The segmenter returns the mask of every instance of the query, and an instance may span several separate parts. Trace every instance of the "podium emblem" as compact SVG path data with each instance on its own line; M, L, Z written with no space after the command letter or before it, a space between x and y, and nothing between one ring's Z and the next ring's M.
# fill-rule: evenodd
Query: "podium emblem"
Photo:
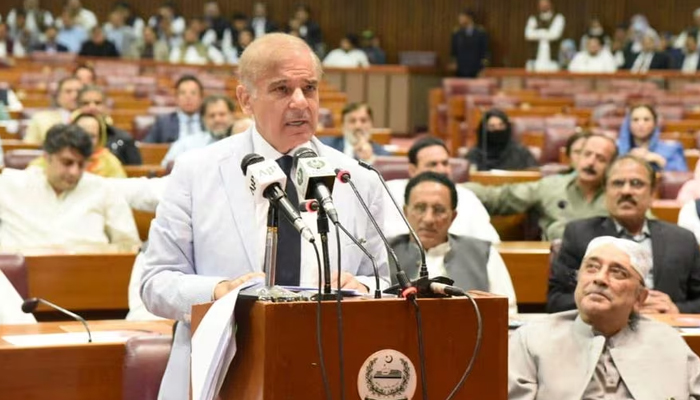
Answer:
M376 352L366 359L358 374L358 393L361 400L408 400L412 399L416 389L417 384L415 367L408 357L395 350L387 349Z

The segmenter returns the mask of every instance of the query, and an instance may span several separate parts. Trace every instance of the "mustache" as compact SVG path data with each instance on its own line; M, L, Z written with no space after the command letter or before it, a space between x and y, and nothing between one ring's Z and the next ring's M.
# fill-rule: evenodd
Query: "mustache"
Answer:
M602 296L609 300L612 300L612 297L608 290L604 288L600 287L595 287L586 291L585 292L586 295L595 294L601 295Z
M310 114L308 112L304 111L299 111L295 112L291 112L286 114L285 117L285 122L288 122L302 120L310 120L311 118Z
M623 195L618 199L617 204L621 204L624 202L628 202L636 206L637 204L636 200L630 195L628 194L624 195Z
M593 166L589 166L582 168L582 171L592 175L595 175L596 173L596 171Z

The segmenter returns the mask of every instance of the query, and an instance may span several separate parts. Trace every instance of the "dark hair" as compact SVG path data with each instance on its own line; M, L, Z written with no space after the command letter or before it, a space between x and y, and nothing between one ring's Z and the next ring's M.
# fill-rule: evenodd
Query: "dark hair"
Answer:
M421 183L426 182L435 182L447 187L450 193L451 207L453 211L457 208L458 198L455 184L445 175L430 171L426 171L417 175L410 179L406 186L404 197L405 204L409 203L410 194L415 187Z
M588 137L587 141L593 138L601 138L607 140L611 143L612 143L614 148L614 152L610 160L611 163L616 159L619 153L617 144L616 140L606 135L598 133L593 133L588 136Z
M588 36L587 41L594 40L598 41L599 45L603 46L603 37L598 35L590 35L592 36Z
M66 83L70 81L76 81L80 82L80 80L76 77L74 75L70 75L63 78L59 80L57 86L55 94L54 92L53 100L54 104L57 104L58 100L58 96Z
M229 111L234 112L235 110L235 105L233 101L227 96L221 95L210 95L204 99L201 105L200 110L200 117L204 117L209 106L213 104L221 101L225 102Z
M86 64L78 64L73 71L73 76L75 76L78 71L81 70L86 70L90 71L91 75L92 75L93 81L97 78L94 68Z
M614 166L622 162L627 161L632 161L642 166L646 169L647 173L650 183L652 191L656 188L656 172L651 164L639 157L635 156L631 154L626 154L617 158L612 162L609 165L605 172L604 179L604 183L607 185L609 178L609 176Z
M78 151L81 155L87 159L92 155L93 148L90 136L80 127L76 125L57 124L51 127L48 131L43 146L43 150L49 154L54 154L66 148L70 148Z
M565 147L565 153L569 158L571 155L572 146L580 139L586 139L592 136L592 134L588 131L578 131L569 137L566 142Z
M78 102L80 102L81 97L86 93L96 92L100 94L102 96L103 100L106 100L107 96L105 91L100 87L96 85L85 85L78 93Z
M199 79L193 75L187 74L182 76L177 80L177 81L175 85L175 90L179 89L180 85L186 82L192 82L196 83L201 93L205 92L204 91L203 86Z
M465 7L459 14L459 15L463 15L468 17L474 22L476 22L476 14L472 9L466 8Z
M362 108L365 108L371 120L373 120L373 113L371 107L367 103L359 102L348 103L342 110L341 113L341 121L343 121L346 115L350 113L354 112Z
M639 103L641 104L636 104L630 107L629 113L631 119L631 115L634 110L641 108L645 108L650 111L653 117L655 125L658 124L658 115L656 111L652 105L647 103Z
M232 20L248 20L247 15L241 12L234 12L232 16Z
M353 33L349 33L344 36L344 39L348 40L348 41L352 46L354 48L358 48L359 46L359 36Z
M449 155L449 151L445 143L440 139L432 136L428 136L417 140L414 143L409 149L408 154L409 163L416 166L418 162L417 157L419 152L423 149L429 147L435 146L439 146L445 149Z

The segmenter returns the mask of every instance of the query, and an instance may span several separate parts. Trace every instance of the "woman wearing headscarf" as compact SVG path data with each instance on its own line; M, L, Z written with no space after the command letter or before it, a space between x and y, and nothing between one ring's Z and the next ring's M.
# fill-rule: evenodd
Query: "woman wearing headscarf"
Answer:
M678 141L661 140L657 112L649 105L636 105L631 108L621 127L618 137L618 149L620 156L629 153L648 161L656 171L687 171L687 166L682 145Z
M72 114L71 123L79 126L91 137L93 146L93 152L86 164L85 171L97 175L110 178L126 178L127 174L118 158L111 153L105 146L107 138L107 126L104 118L98 115L89 113L81 113L78 111ZM39 157L31 162L30 165L37 166L44 168L46 165L45 157Z
M479 171L485 171L494 169L507 170L520 170L538 166L537 162L529 150L513 139L512 134L511 124L507 116L502 110L492 109L485 113L477 129L477 145L468 151L467 158L471 163L476 165Z

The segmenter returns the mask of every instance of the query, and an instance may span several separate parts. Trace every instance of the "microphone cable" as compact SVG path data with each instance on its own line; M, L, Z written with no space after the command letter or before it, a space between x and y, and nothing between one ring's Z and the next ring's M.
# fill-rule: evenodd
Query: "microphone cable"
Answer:
M417 301L416 296L412 296L411 302L414 306L415 310L417 330L418 341L419 359L421 367L421 381L422 397L424 400L428 400L427 376L426 375L427 371L425 363L425 355L423 335L421 310Z
M344 339L343 330L342 301L341 303L342 296L341 287L341 274L342 270L341 265L341 252L339 222L335 226L335 232L337 247L337 255L338 259L337 268L337 290L336 294L337 314L338 343L339 361L339 367L340 399L345 400L344 367L344 347L343 343ZM347 232L343 226L343 231L347 233Z
M482 342L483 328L483 323L481 314L478 305L472 296L466 291L464 291L465 296L471 301L477 320L477 335L472 356L460 380L445 400L451 400L457 393L465 383L474 366L478 353L480 350Z
M317 307L316 322L316 335L317 347L320 359L319 365L320 365L326 399L332 400L332 397L325 364L323 344L321 339L322 333L322 314L321 310L322 306L322 298L323 286L321 277L322 275L322 265L319 251L316 243L312 243L316 256L319 280L318 285Z

